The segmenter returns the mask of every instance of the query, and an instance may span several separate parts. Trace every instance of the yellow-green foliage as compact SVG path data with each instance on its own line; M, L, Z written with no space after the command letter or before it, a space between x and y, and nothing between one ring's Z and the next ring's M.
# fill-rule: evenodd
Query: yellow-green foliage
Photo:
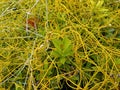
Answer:
M0 90L72 90L120 90L120 0L0 0ZM30 22L29 18L33 18L33 22ZM34 22L34 18L38 19L38 22ZM29 24L34 23L37 27Z

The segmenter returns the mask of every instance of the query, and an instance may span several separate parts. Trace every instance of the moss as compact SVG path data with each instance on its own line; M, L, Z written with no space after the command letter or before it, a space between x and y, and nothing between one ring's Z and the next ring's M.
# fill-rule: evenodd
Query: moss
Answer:
M66 89L77 90L93 90L102 89L106 90L119 89L120 85L119 77L120 69L119 65L120 55L120 30L119 32L120 24L120 2L117 0L55 0L12 0L1 0L0 5L1 6L0 11L0 89L6 89L15 90L19 89L21 90L26 89L31 90L35 89L36 90L42 89L40 90L62 90ZM112 73L113 77L110 77Z

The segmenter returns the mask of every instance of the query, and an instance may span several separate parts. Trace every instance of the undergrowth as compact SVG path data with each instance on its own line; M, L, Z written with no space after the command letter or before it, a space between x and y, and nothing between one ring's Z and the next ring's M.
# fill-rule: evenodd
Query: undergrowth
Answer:
M1 0L0 3L0 90L120 90L120 0Z

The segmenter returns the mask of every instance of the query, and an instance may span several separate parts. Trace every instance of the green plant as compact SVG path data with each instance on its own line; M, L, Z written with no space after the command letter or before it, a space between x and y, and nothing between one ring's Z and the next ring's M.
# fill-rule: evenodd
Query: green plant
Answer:
M0 3L0 90L64 90L62 89L71 90L69 89L76 90L118 90L120 85L120 49L120 9L120 4L119 0L1 0ZM35 20L34 17L36 17L40 20Z
M66 58L72 55L73 53L72 49L72 45L71 40L70 40L66 37L62 39L56 39L52 40L53 44L54 44L55 48L53 51L52 55L55 57L59 58L59 61L57 61L64 65L66 61Z

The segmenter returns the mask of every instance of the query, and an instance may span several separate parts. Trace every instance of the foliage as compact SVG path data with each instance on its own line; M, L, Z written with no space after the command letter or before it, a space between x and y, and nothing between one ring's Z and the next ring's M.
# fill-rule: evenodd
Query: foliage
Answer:
M120 0L1 0L0 3L0 90L119 90L120 88Z

